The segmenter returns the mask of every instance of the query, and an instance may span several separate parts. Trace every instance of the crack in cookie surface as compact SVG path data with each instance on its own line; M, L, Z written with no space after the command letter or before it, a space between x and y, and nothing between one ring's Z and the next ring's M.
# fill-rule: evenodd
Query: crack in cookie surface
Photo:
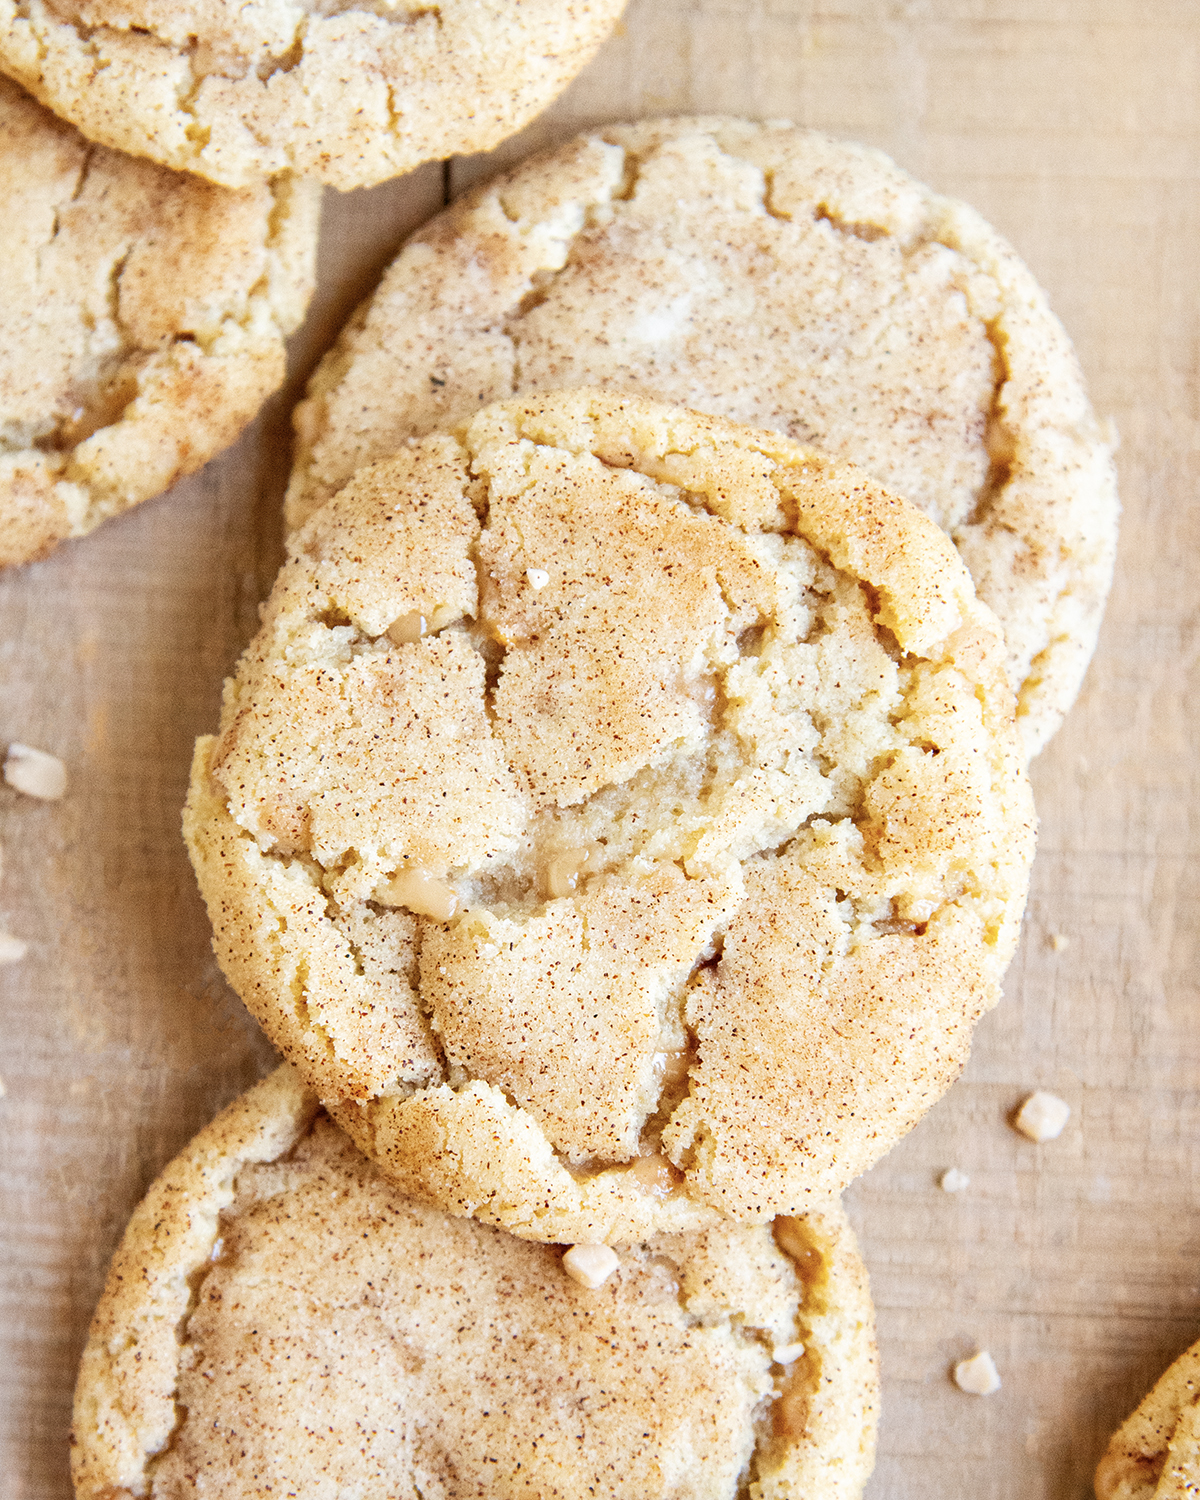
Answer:
M18 228L23 242L13 250L17 283L8 304L5 365L20 360L21 381L10 368L0 367L7 447L25 447L33 440L53 449L70 448L117 417L136 389L135 368L167 341L188 339L210 354L229 325L243 325L248 333L265 297L268 255L280 204L267 186L236 196L94 146L56 121L5 80L0 86L0 150L32 158L12 187L11 211L29 220ZM53 327L53 343L32 364L20 334L36 309L43 342ZM124 398L112 394L115 384L125 387ZM47 231L38 238L36 229L45 218Z
M698 135L629 149L640 160L636 188L619 208L596 204L562 268L544 281L535 305L506 322L523 391L597 384L633 390L778 431L854 459L949 530L969 511L988 470L984 431L1001 369L982 310L995 310L995 288L963 255L926 234L906 241L887 224L851 225L776 172Z

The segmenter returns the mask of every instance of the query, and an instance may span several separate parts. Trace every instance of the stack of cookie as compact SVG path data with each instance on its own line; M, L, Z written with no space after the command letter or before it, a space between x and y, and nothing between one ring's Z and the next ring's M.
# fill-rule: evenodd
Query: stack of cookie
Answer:
M858 1494L871 1464L874 1370L861 1275L835 1200L953 1080L1015 944L1032 852L1032 814L998 629L944 532L861 470L780 436L640 397L583 388L487 405L458 431L433 433L362 469L300 529L228 696L220 736L199 742L185 827L226 973L326 1109L311 1137L315 1104L286 1073L260 1103L242 1103L160 1183L119 1255L87 1356L75 1430L81 1493L175 1487L201 1466L241 1493L248 1473L292 1483L355 1435L347 1486L392 1469L478 1494L491 1465L528 1475L528 1494L734 1494L749 1478L765 1493ZM426 1280L437 1257L452 1276L455 1327L476 1329L490 1374L460 1422L443 1421L445 1322ZM396 1366L379 1409L358 1398L364 1349ZM696 1367L646 1360L637 1350L696 1349L700 1328L722 1330ZM611 1457L637 1439L638 1462L625 1489ZM403 1232L405 1275L373 1238ZM500 1443L499 1430L540 1434L528 1452ZM298 1276L346 1266L334 1292ZM157 1369L158 1416L147 1416L146 1365ZM573 1248L560 1255L514 1247L511 1237ZM451 1227L445 1212L492 1226L485 1235Z
M266 7L207 0L185 6L98 3L16 4L0 4L0 233L7 282L0 310L0 566L28 560L164 489L230 444L284 377L284 340L302 321L312 291L321 182L345 189L375 183L452 153L488 149L518 129L562 90L614 26L625 0L440 0L437 6L328 7L292 0Z
M73 1440L78 1494L302 1494L859 1496L872 1464L877 1383L865 1277L837 1197L910 1128L956 1077L1016 944L1034 844L1026 764L1068 711L1092 650L1111 570L1116 511L1112 466L1065 336L1015 254L972 211L926 191L876 153L782 126L697 118L602 129L481 188L417 234L319 369L297 414L287 559L227 695L218 735L199 741L184 826L224 971L288 1063L205 1130L153 1186L118 1250L82 1365ZM398 138L391 75L371 62L361 92L370 138L340 116L346 72L382 55L430 80L458 22L447 5L406 16L402 55L382 14L246 20L231 31L112 30L88 8L35 10L0 26L0 64L106 144L155 156L163 168L90 149L12 89L12 114L62 167L28 258L110 159L189 232L177 245L126 209L88 264L73 327L42 398L27 400L9 467L20 557L88 526L204 459L177 412L204 407L205 360L282 372L280 345L311 284L312 198L296 171L345 186L500 137L542 102L518 68L466 137ZM544 3L563 23L561 86L617 7ZM265 375L220 428L224 442L271 385ZM219 292L181 271L207 243ZM178 187L177 166L227 184Z

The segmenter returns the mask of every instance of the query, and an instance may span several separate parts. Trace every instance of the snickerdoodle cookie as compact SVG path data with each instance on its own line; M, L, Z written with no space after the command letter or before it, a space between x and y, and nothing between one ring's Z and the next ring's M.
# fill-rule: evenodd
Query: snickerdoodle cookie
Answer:
M277 0L247 5L236 0L0 0L0 68L93 140L235 188L284 172L310 176L343 190L375 183L452 154L488 149L519 129L559 94L610 33L626 0Z
M6 80L0 79L0 251L6 286L0 302L0 564L24 561L161 491L232 442L285 375L285 337L301 322L312 289L319 205L316 185L288 178L235 193L89 143Z
M954 539L984 599L1004 625L1021 733L1031 754L1045 744L1074 700L1097 636L1112 567L1118 509L1109 440L1094 420L1071 344L1030 273L1008 244L971 208L927 190L878 152L783 125L712 118L666 120L603 128L479 188L414 236L317 372L297 416L298 452L289 497L289 523L298 524L362 464L389 454L404 438L463 420L484 402L531 390L592 384L631 390L773 429L851 459L932 516Z
M616 1268L595 1288L570 1279L558 1248L531 1243L407 1200L337 1130L286 1066L232 1105L167 1167L136 1211L115 1256L83 1357L75 1403L72 1466L78 1500L140 1494L161 1500L188 1495L354 1495L701 1500L738 1497L856 1500L872 1468L878 1390L872 1314L863 1266L840 1207L758 1228L727 1225L690 1235L660 1235L621 1251Z
M487 407L459 436L431 435L361 473L299 532L226 699L219 737L198 743L185 828L226 974L271 1036L357 1141L410 1193L536 1239L614 1241L727 1216L761 1222L832 1196L894 1143L954 1079L1015 944L1033 847L1032 813L997 626L943 532L859 471L778 436L635 397L575 390Z
M1094 1477L1097 1500L1183 1500L1200 1492L1200 1343L1195 1344L1178 1358L1114 1435Z

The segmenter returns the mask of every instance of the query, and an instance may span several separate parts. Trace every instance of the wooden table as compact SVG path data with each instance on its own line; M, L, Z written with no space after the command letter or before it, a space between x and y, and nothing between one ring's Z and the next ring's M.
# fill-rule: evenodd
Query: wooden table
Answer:
M506 161L590 123L646 114L717 110L791 119L880 145L918 176L979 206L1026 256L1077 343L1096 405L1119 426L1124 532L1110 611L1082 700L1033 771L1043 828L1025 934L1001 1007L982 1023L968 1074L926 1121L849 1195L878 1301L885 1403L873 1500L1043 1500L1085 1496L1105 1436L1167 1362L1200 1333L1200 870L1192 840L1200 826L1200 722L1189 695L1200 687L1200 596L1200 8L1180 0L633 0L622 29L564 99L497 157ZM292 382L235 448L173 492L0 582L0 735L56 750L73 772L66 800L42 806L0 787L3 923L32 943L25 962L2 971L0 1493L8 1500L66 1500L66 1443L75 1361L114 1241L150 1178L217 1108L272 1064L269 1050L219 975L177 826L192 739L215 724L221 681L249 636L279 559L279 502L288 466L288 408L317 358L407 231L491 165L473 158L326 203L319 298L292 347ZM1064 1095L1074 1114L1058 1142L1034 1147L1005 1123L1013 1104L1037 1085ZM947 1377L952 1362L982 1345L995 1355L1004 1389L986 1400L961 1395ZM941 1193L936 1174L954 1164L971 1174L966 1193Z

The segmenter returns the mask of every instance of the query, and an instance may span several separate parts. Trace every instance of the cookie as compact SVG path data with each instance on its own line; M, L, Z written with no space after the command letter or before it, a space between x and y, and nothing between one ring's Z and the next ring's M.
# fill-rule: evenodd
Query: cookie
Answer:
M878 1393L871 1300L852 1233L840 1207L767 1227L725 1226L691 1236L663 1235L621 1251L618 1268L598 1288L581 1287L565 1273L560 1252L408 1201L356 1150L285 1067L229 1107L165 1170L136 1210L114 1259L84 1352L75 1400L72 1463L78 1500L122 1494L267 1496L317 1493L462 1496L734 1497L740 1495L855 1500L872 1468Z
M432 434L364 471L299 531L226 699L219 738L199 741L184 827L226 974L252 1011L349 1133L410 1194L536 1239L614 1242L729 1218L762 1222L830 1198L887 1150L955 1078L1016 942L1033 845L1033 816L996 624L943 532L859 471L778 436L638 398L578 390L487 407L459 436Z
M288 178L235 193L90 144L7 81L0 78L0 238L7 287L0 308L0 564L25 561L168 487L232 442L285 377L285 338L303 318L314 281L320 189Z
M287 0L271 5L242 5L230 0L195 0L184 6L137 0L0 0L0 68L94 141L237 189L285 172L311 177L343 190L373 184L453 154L489 149L522 127L561 92L613 29L625 0L453 0L334 4Z
M1200 1342L1180 1356L1113 1436L1095 1474L1096 1500L1181 1500L1200 1491Z
M297 453L287 506L296 526L365 463L388 455L405 437L464 420L479 404L530 390L593 385L632 390L779 431L860 463L889 488L922 507L953 537L982 597L1002 620L1022 733L1030 754L1045 745L1076 696L1097 636L1113 564L1118 506L1109 440L1094 419L1071 344L1027 268L972 208L929 191L877 152L783 125L710 118L665 120L602 128L469 194L413 237L316 373L296 417Z

